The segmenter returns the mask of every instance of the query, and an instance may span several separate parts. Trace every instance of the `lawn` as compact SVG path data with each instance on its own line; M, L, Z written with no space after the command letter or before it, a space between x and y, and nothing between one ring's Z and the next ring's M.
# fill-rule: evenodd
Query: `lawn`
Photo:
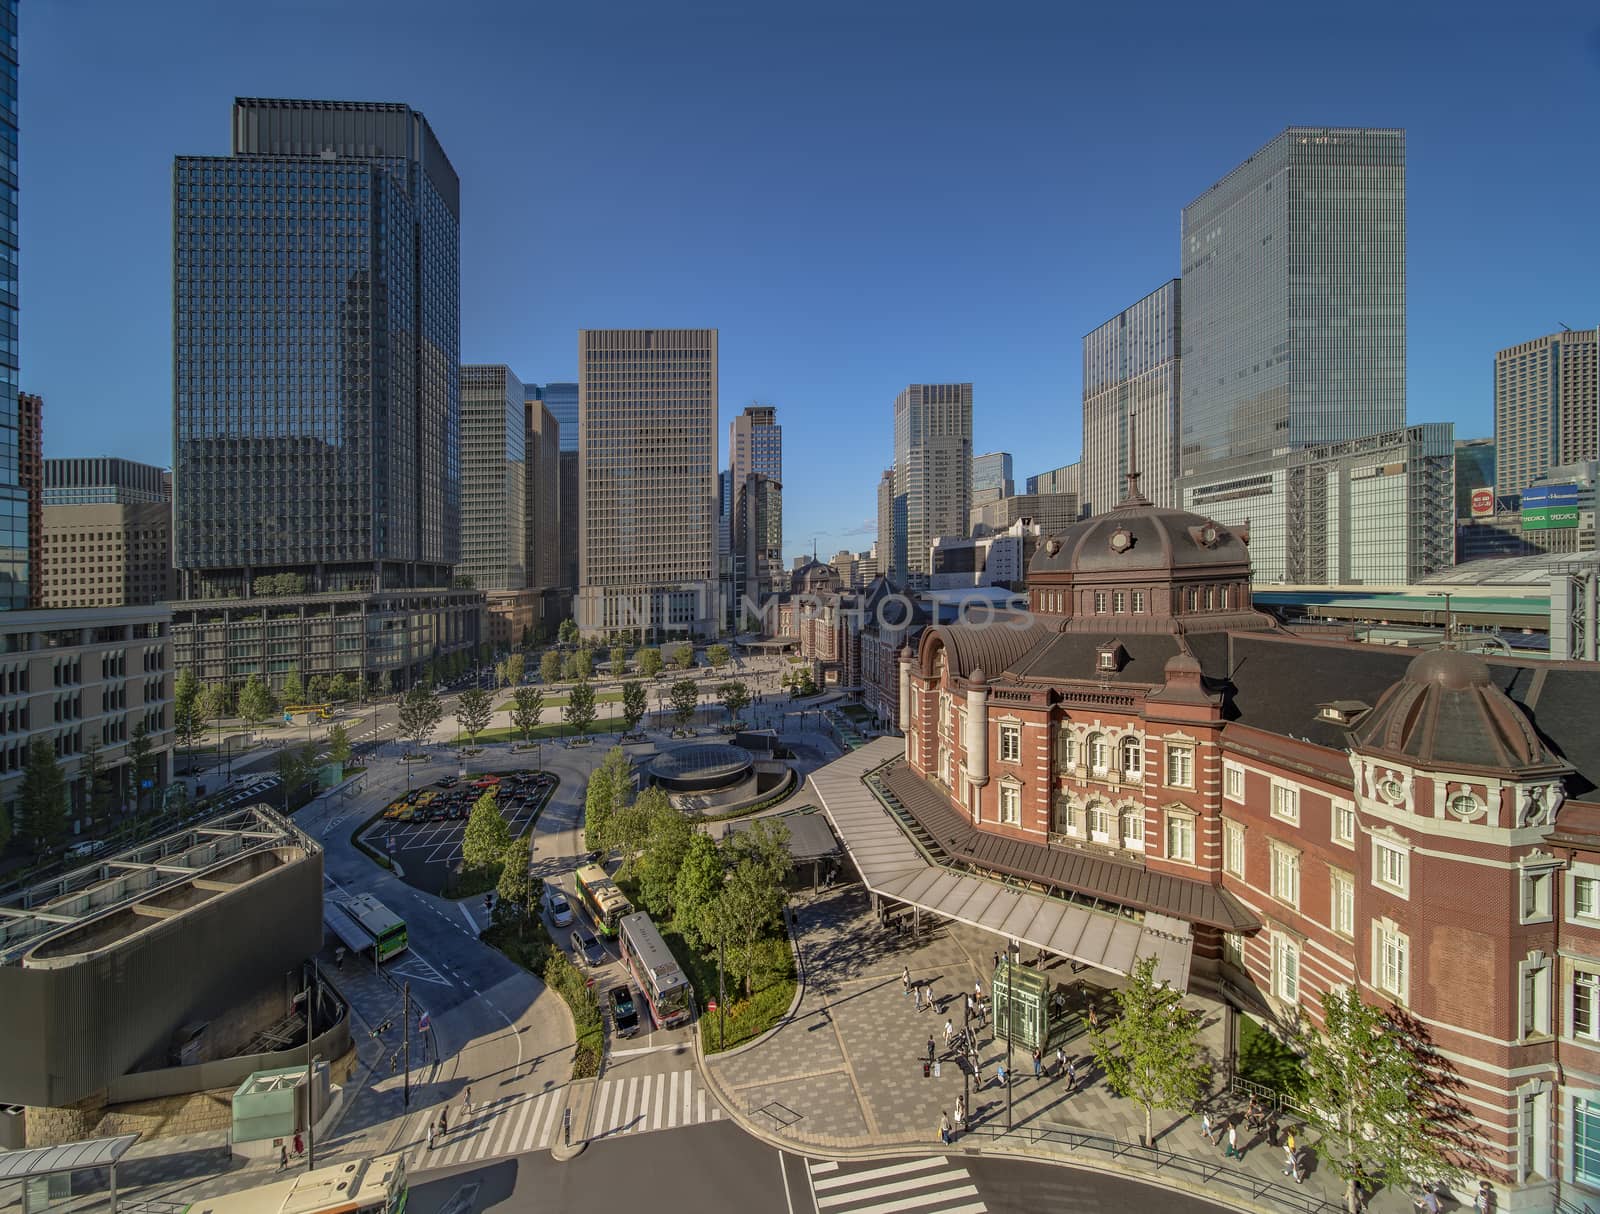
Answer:
M563 739L573 736L573 729L563 721L539 725L531 731L531 740L546 741ZM477 735L477 742L481 744L489 742L520 742L524 740L523 732L508 727L486 730ZM593 722L585 733L592 734L610 732L624 724L619 717L613 721L601 718Z
M1237 1019L1238 1033L1237 1073L1239 1077L1278 1092L1292 1100L1298 1098L1304 1091L1305 1079L1299 1056L1247 1016L1241 1015Z
M786 936L762 941L762 963L754 980L752 997L744 998L741 986L730 979L727 984L727 1004L718 1012L707 1011L710 1002L718 997L718 978L715 952L703 954L691 946L675 922L660 927L662 938L688 976L695 991L703 1049L707 1054L733 1048L752 1040L778 1024L794 999L796 984L793 954ZM719 1042L719 1027L724 1039Z
M613 703L620 703L623 698L621 690L597 691L594 698L596 704ZM566 706L570 697L566 694L547 695L542 703L545 708L558 708ZM497 711L508 711L515 707L515 699L509 698L497 706Z

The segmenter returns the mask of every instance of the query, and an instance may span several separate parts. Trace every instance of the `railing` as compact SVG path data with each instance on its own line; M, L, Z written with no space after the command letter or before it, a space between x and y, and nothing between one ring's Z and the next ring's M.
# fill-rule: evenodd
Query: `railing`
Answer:
M1233 1075L1229 1088L1230 1094L1256 1098L1270 1109L1287 1110L1303 1121L1310 1119L1307 1111L1275 1089Z
M1586 1203L1579 1205L1560 1197L1555 1197L1553 1201L1552 1214L1596 1214L1592 1207Z
M1050 1144L1074 1153L1095 1153L1112 1160L1125 1161L1158 1174L1167 1173L1188 1177L1207 1189L1232 1191L1257 1202L1265 1202L1296 1214L1344 1214L1343 1202L1332 1202L1303 1188L1293 1188L1249 1175L1228 1163L1182 1155L1102 1135L1051 1125L1022 1126L1008 1132L998 1125L979 1123L968 1127L967 1134L984 1136L1002 1142L1009 1138L1035 1145Z

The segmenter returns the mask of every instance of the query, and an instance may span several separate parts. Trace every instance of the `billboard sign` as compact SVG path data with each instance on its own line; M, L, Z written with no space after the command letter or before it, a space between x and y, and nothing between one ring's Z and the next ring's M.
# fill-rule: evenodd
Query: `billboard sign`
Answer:
M1473 490L1471 496L1471 513L1473 517L1491 516L1494 512L1494 492L1492 487L1482 487Z
M1544 530L1577 528L1579 521L1579 490L1576 484L1531 485L1523 491L1521 499L1521 521L1523 530Z

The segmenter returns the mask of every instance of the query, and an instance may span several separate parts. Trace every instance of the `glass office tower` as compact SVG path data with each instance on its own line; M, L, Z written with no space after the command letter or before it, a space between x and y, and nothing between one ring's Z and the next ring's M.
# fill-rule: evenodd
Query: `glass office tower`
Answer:
M189 598L245 595L259 574L299 574L314 591L372 591L448 584L460 549L459 352L459 181L424 116L401 104L239 99L234 106L231 157L177 157L174 168L175 556Z
M19 469L18 253L17 0L0 0L0 609L21 609L28 606L30 582L28 493L21 485Z

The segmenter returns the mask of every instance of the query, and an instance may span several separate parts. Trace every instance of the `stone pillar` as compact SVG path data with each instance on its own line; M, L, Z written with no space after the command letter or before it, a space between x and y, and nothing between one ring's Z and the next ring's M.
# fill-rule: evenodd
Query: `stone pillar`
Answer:
M904 647L899 655L899 724L905 738L906 752L905 756L908 762L912 760L914 743L912 724L912 654L909 647Z
M988 691L986 679L982 670L975 670L968 680L965 745L967 753L966 765L968 781L980 787L988 782Z

